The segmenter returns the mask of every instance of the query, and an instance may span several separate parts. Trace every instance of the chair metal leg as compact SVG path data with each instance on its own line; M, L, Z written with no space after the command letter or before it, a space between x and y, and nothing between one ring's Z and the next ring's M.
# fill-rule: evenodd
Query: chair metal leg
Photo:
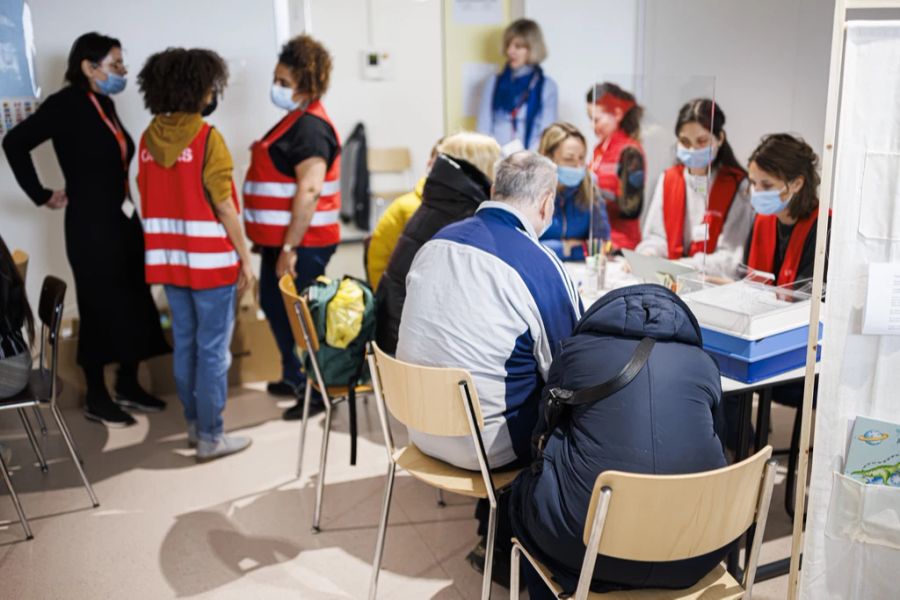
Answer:
M297 478L301 478L306 433L312 392L312 387L311 383L308 379L307 381L304 398L304 402L299 442L298 460L297 469Z
M395 464L391 462L388 467L387 478L383 503L376 542L375 554L373 560L373 570L371 576L368 597L369 600L375 600L377 592L377 586L383 554L386 531L388 521L393 488L396 468Z
M71 443L79 464L83 466L84 462L75 444L74 439L62 414L57 406L53 405L51 407L51 411L57 423L59 429L64 438L68 438Z
M438 488L436 491L437 491L437 505L442 508L446 507L446 503L444 499L443 490Z
M52 405L51 411L62 434L64 440L75 465L92 502L93 507L99 507L99 502L85 473L73 442L58 407Z
M33 535L16 492L12 484L5 461L3 459L0 455L0 470L5 484L9 491L16 510L18 514L20 522L26 534L26 539L30 540L33 539Z
M42 436L46 436L48 432L47 426L42 414L38 405L33 405L33 412L38 423Z
M515 544L513 544L511 552L510 573L510 600L518 600L520 593L519 575L520 569L520 548Z
M481 599L484 600L489 600L491 591L493 560L497 523L496 518L497 509L496 506L490 506L489 517L484 570Z
M320 521L324 487L325 472L328 446L331 428L332 408L329 401L325 401L325 410L326 412L320 458L316 494L316 498L313 521L312 533L320 533Z
M24 408L19 408L17 411L21 420L34 452L40 465L41 470L46 473L48 470L48 466L41 450L40 446L26 412Z

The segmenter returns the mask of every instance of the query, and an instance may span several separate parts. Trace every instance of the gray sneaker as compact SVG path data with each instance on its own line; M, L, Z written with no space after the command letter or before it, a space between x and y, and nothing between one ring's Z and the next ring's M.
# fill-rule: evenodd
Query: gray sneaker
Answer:
M252 441L249 437L222 435L213 442L202 440L198 440L196 459L197 463L205 463L216 459L243 451L251 445Z
M192 449L197 448L198 442L197 428L196 423L188 423L187 430L187 443L188 447Z

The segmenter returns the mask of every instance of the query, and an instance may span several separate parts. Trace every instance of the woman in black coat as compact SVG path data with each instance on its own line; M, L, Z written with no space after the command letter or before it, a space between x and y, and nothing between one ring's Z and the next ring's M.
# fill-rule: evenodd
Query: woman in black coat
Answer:
M58 210L65 207L65 236L67 256L74 276L80 322L78 337L78 363L84 370L87 383L85 418L112 426L128 426L136 421L119 406L150 412L163 410L165 403L147 393L137 384L137 363L170 350L162 335L158 313L144 279L144 252L142 228L128 189L128 165L134 153L134 143L119 121L111 95L124 90L126 73L119 40L90 32L78 38L71 49L65 77L69 85L47 98L36 112L7 134L2 144L19 185L36 205ZM30 152L48 139L52 141L65 181L65 190L46 189L39 180ZM106 388L103 376L104 365L119 363L114 402Z
M383 351L393 354L396 349L401 316L406 295L406 277L418 250L442 228L473 215L481 203L489 198L494 165L500 157L500 148L496 141L485 135L463 132L445 138L438 147L439 154L432 167L424 186L422 203L406 225L396 246L376 291L377 317L376 341Z

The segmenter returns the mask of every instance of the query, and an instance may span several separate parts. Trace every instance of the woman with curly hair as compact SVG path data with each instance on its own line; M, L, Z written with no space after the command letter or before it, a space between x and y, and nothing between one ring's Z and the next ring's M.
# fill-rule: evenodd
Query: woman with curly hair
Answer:
M244 217L247 235L261 253L260 301L276 340L282 359L282 380L268 384L270 394L302 398L306 382L295 349L295 343L278 287L278 279L289 272L299 290L322 274L340 239L339 218L340 142L335 128L320 100L328 88L332 65L331 56L320 43L306 34L290 39L282 48L274 72L271 101L289 113L252 146L250 164L243 190L245 206ZM299 401L285 412L285 419L300 419L303 403ZM312 408L322 410L319 402Z
M250 438L224 435L222 416L227 394L227 373L230 361L229 350L234 319L236 295L252 285L254 277L238 214L238 202L232 180L232 159L220 134L202 119L214 110L227 81L227 68L221 57L210 50L171 48L150 56L137 78L146 106L154 116L140 143L138 183L141 195L146 251L146 282L164 285L172 315L175 381L188 426L188 445L197 447L197 462L204 462L241 451L250 445Z
M118 118L112 96L125 88L127 74L119 40L93 32L80 36L71 47L65 78L69 85L44 100L37 112L9 132L2 144L18 184L35 204L57 210L65 208L65 249L73 273L80 322L77 360L84 372L87 386L84 416L113 428L131 425L136 422L122 407L149 412L164 410L165 403L147 393L137 382L138 362L170 351L161 331L159 316L143 276L144 250L141 224L135 212L128 182L128 167L134 152L134 143ZM51 139L66 183L63 189L52 190L45 187L38 176L30 151ZM114 403L104 382L104 366L111 363L119 364Z

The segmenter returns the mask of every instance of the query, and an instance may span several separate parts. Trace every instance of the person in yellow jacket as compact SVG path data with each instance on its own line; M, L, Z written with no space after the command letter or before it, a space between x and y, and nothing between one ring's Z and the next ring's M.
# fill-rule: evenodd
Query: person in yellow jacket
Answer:
M414 190L397 198L389 204L385 212L379 220L372 234L366 256L366 268L368 280L372 290L376 290L379 282L389 262L392 253L407 223L422 203L422 197L427 175L417 182ZM443 138L432 148L426 171L430 171L433 162L437 155L437 149Z

